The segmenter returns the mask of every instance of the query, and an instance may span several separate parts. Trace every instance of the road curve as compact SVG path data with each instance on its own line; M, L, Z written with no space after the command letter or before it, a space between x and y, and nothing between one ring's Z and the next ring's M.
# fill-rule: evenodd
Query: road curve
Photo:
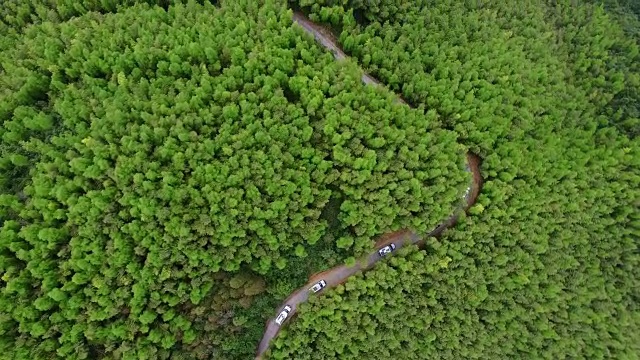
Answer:
M285 305L291 306L291 310L285 322L280 326L275 323L275 316L267 321L263 337L257 348L256 360L260 359L267 350L271 341L278 333L282 326L294 316L300 303L306 302L311 293L309 288L320 280L324 280L327 286L319 292L339 285L358 272L370 269L380 260L384 258L378 254L378 250L392 243L396 246L395 251L404 246L414 244L422 247L425 239L411 230L402 230L386 234L377 239L374 252L359 259L354 266L341 265L325 271L312 275L309 279L308 283L290 295L282 304L275 315L277 316ZM455 224L460 214L467 211L475 202L482 186L482 180L479 168L480 158L468 152L467 157L468 169L473 175L473 180L464 197L466 203L456 210L454 214L440 224L425 237L439 237L443 231ZM312 22L299 12L294 12L292 19L306 31L311 34L326 48L331 51L337 60L348 59L347 55L341 50L334 36L326 29ZM362 80L365 84L380 85L378 81L367 74L363 72ZM406 103L403 99L398 98L401 102Z

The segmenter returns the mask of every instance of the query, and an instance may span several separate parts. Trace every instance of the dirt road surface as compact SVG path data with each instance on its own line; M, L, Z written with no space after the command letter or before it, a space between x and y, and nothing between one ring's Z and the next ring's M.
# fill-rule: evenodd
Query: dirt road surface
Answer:
M331 32L322 26L314 23L303 14L300 12L294 12L293 16L293 20L316 39L320 44L332 53L337 60L343 60L348 58L348 57L339 46L336 38ZM371 85L382 86L379 81L363 72L361 79L364 84ZM399 98L399 101L403 102L405 101Z

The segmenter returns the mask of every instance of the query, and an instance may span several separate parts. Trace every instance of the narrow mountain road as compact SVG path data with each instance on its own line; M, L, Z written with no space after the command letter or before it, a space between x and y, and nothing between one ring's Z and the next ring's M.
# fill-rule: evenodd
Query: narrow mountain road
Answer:
M305 30L312 35L323 46L333 54L336 60L343 60L348 58L348 57L339 46L336 38L331 32L322 26L314 23L310 20L302 13L296 11L293 15L293 20ZM363 72L362 78L362 82L368 85L382 85L379 81ZM401 103L406 103L403 99L398 98Z
M360 271L368 270L384 257L379 254L378 250L390 244L395 245L395 251L404 246L414 244L423 245L425 239L411 230L401 230L383 235L377 241L373 252L357 261L354 266L341 265L311 276L308 283L290 295L278 310L276 317L287 305L291 308L285 321L289 321L296 313L298 305L306 301L312 293L309 289L322 279L327 284L320 292L338 285L344 282L349 278ZM468 210L475 202L482 186L482 180L479 169L480 158L470 152L467 156L468 169L473 175L473 180L464 197L465 203L450 217L428 234L426 238L440 236L443 231L455 224L460 214ZM341 50L335 37L326 29L312 22L301 13L295 11L293 18L302 28L312 35L326 48L332 52L337 60L348 59L347 55ZM275 317L267 321L264 335L257 349L256 360L260 359L267 350L271 341L285 324L278 325ZM380 85L378 81L363 72L362 80L365 84ZM403 99L398 98L401 102L406 103Z

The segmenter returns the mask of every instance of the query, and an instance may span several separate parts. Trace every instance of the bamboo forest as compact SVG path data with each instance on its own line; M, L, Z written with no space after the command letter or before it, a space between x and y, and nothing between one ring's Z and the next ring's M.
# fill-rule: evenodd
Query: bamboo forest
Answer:
M337 360L486 359L640 359L640 6L633 0L50 0L4 0L0 12L0 360L103 359Z

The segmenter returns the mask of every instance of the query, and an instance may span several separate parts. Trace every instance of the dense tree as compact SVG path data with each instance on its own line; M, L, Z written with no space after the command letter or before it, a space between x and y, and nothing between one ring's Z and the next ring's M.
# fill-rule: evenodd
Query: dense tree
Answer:
M395 103L389 91L363 86L357 66L338 63L295 26L283 1L229 1L217 6L192 2L164 7L141 4L111 8L77 6L64 16L59 3L51 8L53 18L44 18L37 3L23 22L10 23L16 30L12 46L1 53L0 110L2 146L0 188L0 268L2 272L0 351L11 358L167 358L185 353L194 358L243 358L254 349L237 345L260 338L253 330L270 314L265 311L257 315L246 309L251 303L263 309L283 297L312 271L324 270L327 263L317 259L298 266L309 253L322 248L333 264L371 249L374 236L405 226L427 231L457 206L459 191L468 180L463 163L464 147L457 144L454 132L439 129L437 115ZM333 220L325 209L330 199L342 199ZM287 270L296 276L275 282L275 275Z
M640 149L637 138L637 46L614 16L593 5L564 2L536 2L380 1L371 6L359 1L299 1L305 10L340 33L341 45L367 69L413 104L437 111L445 127L457 132L465 145L482 154L485 185L477 204L455 230L446 232L437 243L438 256L451 258L447 270L424 279L432 293L416 296L396 307L397 301L380 282L369 291L358 290L359 279L321 299L302 312L277 345L271 358L390 358L382 345L399 350L391 355L400 358L637 358L640 323L638 316L638 214ZM392 282L408 295L426 290L405 274L406 285ZM367 319L367 311L378 311L377 303L388 302L390 315ZM368 333L356 332L353 323L367 324ZM413 310L432 297L436 299L421 312ZM371 270L385 275L392 270Z
M468 182L462 156L468 148L482 156L485 187L470 214L423 251L411 249L310 303L277 342L272 358L632 358L640 352L638 218L640 147L638 143L639 68L636 17L619 15L611 0L606 7L565 1L509 2L312 0L291 1L336 31L345 50L364 68L413 105L410 109L385 88L362 85L360 68L351 60L338 62L294 24L285 0L239 1L6 1L0 13L0 354L15 359L147 358L242 359L251 357L267 316L311 274L368 251L377 235L406 227L425 233L454 211Z
M434 357L438 353L428 346L435 342L441 343L442 348L448 347L455 352L454 342L463 340L464 334L450 332L443 334L441 326L455 319L454 309L449 313L440 293L438 280L445 278L451 271L447 269L452 259L446 255L446 249L441 247L428 253L409 246L389 260L376 265L375 269L355 276L322 297L314 297L300 308L301 316L277 338L268 354L268 359L387 359L391 358L406 359L421 359Z

